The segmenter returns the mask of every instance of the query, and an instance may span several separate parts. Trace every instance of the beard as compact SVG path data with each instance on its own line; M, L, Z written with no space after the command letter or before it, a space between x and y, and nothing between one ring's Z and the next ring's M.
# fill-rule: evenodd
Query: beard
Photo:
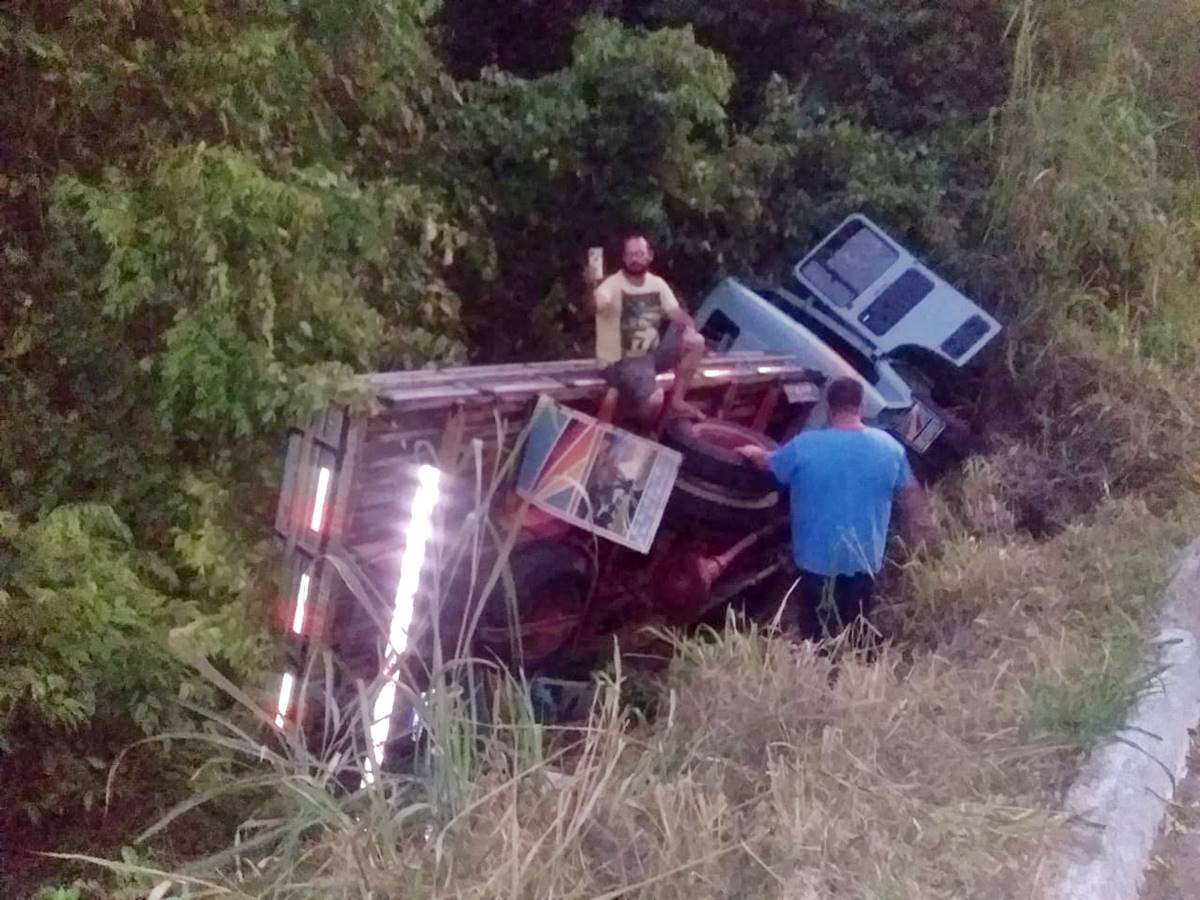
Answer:
M629 263L623 262L622 269L628 274L638 276L643 275L648 271L649 265L643 262Z

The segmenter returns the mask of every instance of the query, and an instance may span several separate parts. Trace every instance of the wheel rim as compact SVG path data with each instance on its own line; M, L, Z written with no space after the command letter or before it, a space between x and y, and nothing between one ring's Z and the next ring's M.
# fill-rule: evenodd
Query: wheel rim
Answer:
M779 504L781 498L777 490L760 494L747 494L731 490L723 485L688 476L677 478L676 489L686 494L722 505L732 509L767 512L774 510Z
M716 421L696 423L693 427L693 435L705 444L730 452L747 445L753 445L770 450L776 447L775 442L765 435L727 423Z

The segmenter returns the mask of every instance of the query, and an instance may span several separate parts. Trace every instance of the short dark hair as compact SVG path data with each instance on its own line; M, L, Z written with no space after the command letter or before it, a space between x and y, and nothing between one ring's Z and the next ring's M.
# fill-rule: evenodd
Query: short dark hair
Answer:
M653 248L653 243L647 234L644 231L634 230L626 233L621 242L622 251L629 242L637 240L644 240L651 249Z
M831 382L826 392L827 405L832 410L861 410L864 395L862 384L858 380L848 377L842 377Z

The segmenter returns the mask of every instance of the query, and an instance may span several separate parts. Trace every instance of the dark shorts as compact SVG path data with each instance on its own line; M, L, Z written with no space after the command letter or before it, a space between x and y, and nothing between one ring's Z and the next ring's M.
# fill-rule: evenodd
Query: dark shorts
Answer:
M876 579L870 574L828 576L800 570L798 583L788 603L788 626L803 639L821 640L837 636L847 628L858 623L852 638L857 642L865 638L863 624L859 619L866 620L874 608Z
M602 373L609 385L618 389L622 402L639 408L645 404L657 388L656 374L675 370L683 360L685 325L672 321L666 327L659 343L652 353L641 356L626 357L609 365Z

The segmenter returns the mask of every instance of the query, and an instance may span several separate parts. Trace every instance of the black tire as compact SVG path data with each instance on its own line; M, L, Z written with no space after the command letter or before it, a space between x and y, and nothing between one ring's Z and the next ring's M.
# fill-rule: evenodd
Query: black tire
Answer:
M592 584L592 559L584 550L572 544L553 541L535 541L514 551L508 562L513 582L515 609L503 584L498 584L489 595L477 635L486 644L508 643L515 631L531 628L542 633L539 639L539 650L524 660L532 663L550 656L565 643L574 629L572 618L584 609Z
M512 576L518 613L527 612L535 598L549 588L565 584L580 587L585 593L590 586L592 562L589 556L581 549L568 542L537 540L515 549L507 562ZM505 620L509 613L509 603L504 584L499 582L488 598L485 618L491 619L497 616Z
M777 449L776 442L764 434L724 420L715 419L693 422L685 418L677 418L668 422L661 437L661 443L680 452L682 456L681 469L685 474L739 491L762 493L778 490L778 484L770 474L754 467L735 452L737 446L752 445L768 450Z
M683 474L677 478L666 512L672 521L678 525L699 525L719 531L753 531L766 525L780 510L782 493L775 486L769 491L746 492Z

